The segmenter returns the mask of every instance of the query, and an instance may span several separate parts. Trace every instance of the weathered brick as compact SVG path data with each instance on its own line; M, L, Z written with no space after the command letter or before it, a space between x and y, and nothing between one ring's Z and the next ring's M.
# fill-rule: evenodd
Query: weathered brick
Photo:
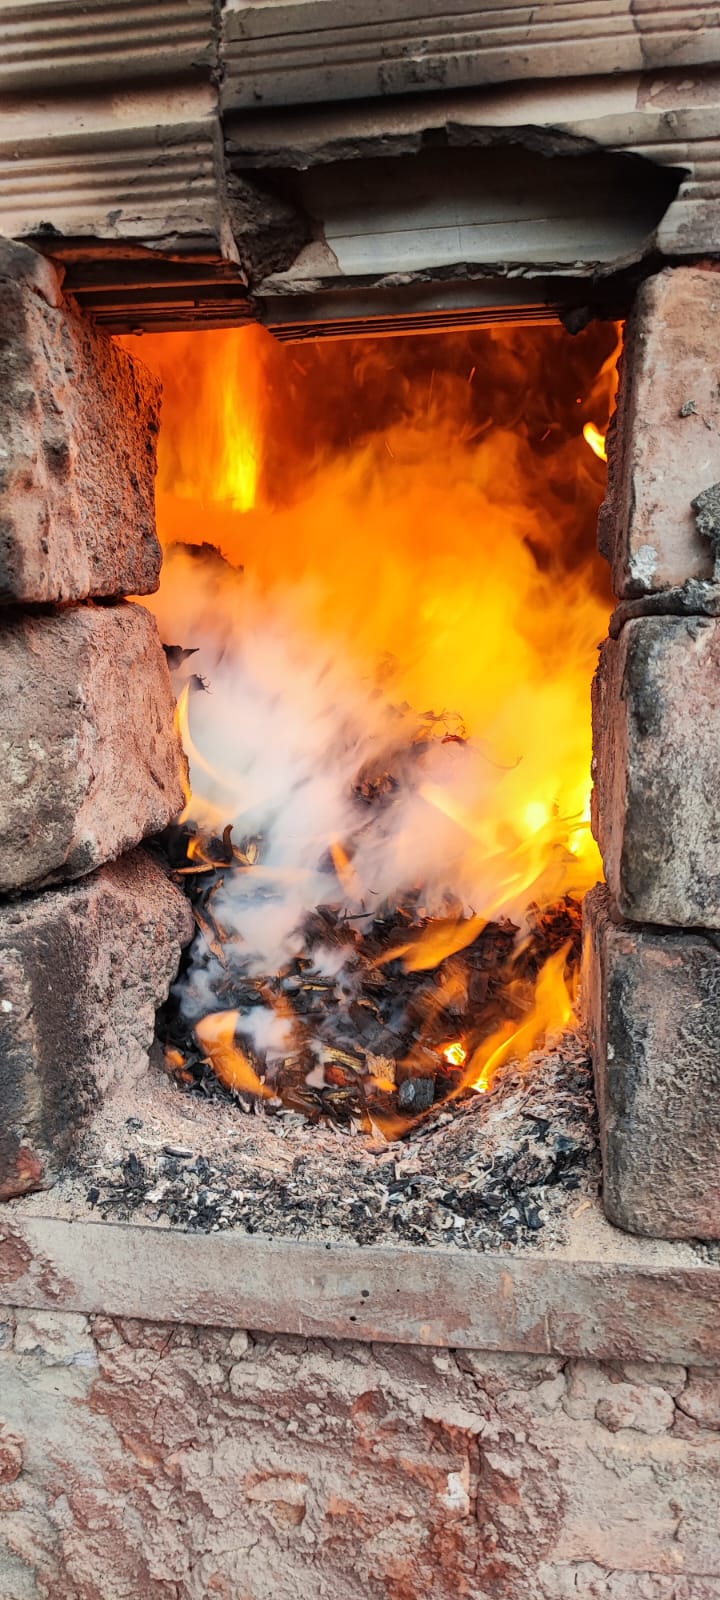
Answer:
M193 926L189 903L147 854L138 850L72 885L5 903L0 909L0 1101L3 1111L0 1133L0 1199L50 1184L69 1155L86 1118L115 1078L131 1079L144 1069L153 1035L156 1009L164 1000Z
M600 1121L604 1204L609 1220L630 1232L658 1238L720 1238L720 937L711 933L640 928L615 918L607 888L597 888L585 899L584 918L583 998L590 1029Z
M153 617L141 606L127 602L109 606L84 605L48 614L10 613L0 628L0 680L3 686L4 711L0 733L0 813L3 818L3 848L0 854L0 890L8 891L87 873L167 824L183 804L183 759L174 723L174 702L166 663Z
M615 593L622 597L638 596L713 575L713 558L709 543L698 535L691 501L720 478L720 393L715 365L707 356L720 340L720 274L714 271L683 267L664 271L642 284L627 326L616 417L610 429L608 494L600 517L600 546L612 564Z
M593 688L594 761L593 828L601 849L607 882L621 915L637 921L682 926L720 927L720 622L716 618L642 617L626 622L618 638L605 641Z
M85 598L152 592L158 585L161 557L154 520L154 483L159 412L158 380L62 299L59 283L49 264L27 249L0 240L0 603L64 602Z

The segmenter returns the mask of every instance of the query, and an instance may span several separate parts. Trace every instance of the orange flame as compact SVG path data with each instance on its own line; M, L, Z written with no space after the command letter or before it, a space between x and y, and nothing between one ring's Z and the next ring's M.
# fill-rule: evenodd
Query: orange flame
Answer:
M270 1097L272 1092L258 1076L247 1057L235 1042L235 1036L240 1018L239 1010L230 1010L206 1015L195 1024L195 1033L215 1072L225 1087L263 1097Z
M616 330L617 334L617 343L600 368L588 401L590 409L599 408L609 417L614 405L619 380L618 363L622 348L622 335L619 325ZM593 421L589 420L583 426L583 437L597 457L604 462L607 462L606 432Z
M159 595L150 600L165 639L199 648L193 660L213 691L193 698L183 689L177 719L190 761L192 792L185 815L218 829L243 819L248 833L283 815L283 845L262 860L266 883L289 888L300 919L322 855L334 862L338 896L354 914L376 909L386 895L421 886L430 923L392 950L410 972L435 966L467 947L490 919L505 915L522 922L532 901L546 907L566 893L581 895L602 873L589 825L590 757L589 685L610 605L605 575L588 546L603 485L578 431L574 397L581 389L597 422L585 422L583 437L604 460L602 423L615 393L617 346L608 352L608 331L595 326L573 340L564 331L495 329L474 335L279 346L259 327L190 335L155 335L122 341L163 376L164 392L157 505L166 558ZM506 1060L527 1051L571 1014L562 952L548 960L538 979L534 1008L522 1023L508 1021L473 1054L464 1077L485 1090ZM393 771L394 742L412 753L411 780L368 816L351 850L344 831L354 770ZM210 1017L207 1047L217 1071L267 1093L233 1038L237 1013ZM215 545L225 560L199 561L173 543ZM445 1047L450 1065L463 1065L458 1041ZM292 804L279 788L293 762ZM243 650L250 665L245 681L234 666ZM556 394L547 374L563 374Z
M559 1031L569 1023L573 1013L575 997L565 976L565 970L569 947L568 943L547 959L538 977L532 1008L524 1022L517 1028L507 1021L475 1051L470 1061L465 1080L479 1092L487 1092L492 1086L500 1070L511 1059L522 1060L533 1050L545 1043L549 1033Z

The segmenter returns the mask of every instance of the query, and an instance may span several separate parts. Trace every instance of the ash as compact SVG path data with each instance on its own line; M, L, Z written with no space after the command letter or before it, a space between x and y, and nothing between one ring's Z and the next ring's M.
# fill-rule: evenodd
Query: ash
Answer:
M240 1116L237 1106L186 1095L158 1071L148 1075L132 1114L109 1124L107 1110L86 1139L80 1168L62 1182L103 1218L207 1232L233 1228L260 1234L362 1244L399 1243L488 1250L562 1243L569 1219L595 1201L600 1174L591 1065L583 1032L566 1032L554 1047L534 1054L519 1068L508 1067L492 1091L437 1110L400 1142L382 1144L332 1126L309 1127L305 1118L283 1107L270 1116L260 1100Z

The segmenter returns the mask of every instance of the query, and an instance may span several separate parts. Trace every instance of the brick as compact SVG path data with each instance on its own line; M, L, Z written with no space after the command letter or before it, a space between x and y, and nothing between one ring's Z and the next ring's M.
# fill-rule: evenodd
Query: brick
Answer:
M4 709L0 733L0 813L3 817L3 848L0 854L0 890L5 892L87 873L167 824L182 806L184 764L174 723L174 702L166 663L153 617L141 606L127 602L101 607L86 605L49 614L9 614L0 628L0 680L3 686Z
M720 1036L720 942L713 933L640 928L623 921L613 913L609 892L603 886L587 895L584 908L583 998L590 1030L598 1103L603 1164L603 1202L609 1221L632 1233L668 1239L720 1238L720 1078L717 1041Z
M691 501L720 479L720 390L714 364L707 356L720 340L720 275L715 271L681 267L664 271L642 284L627 326L616 417L610 429L608 493L600 516L600 548L612 564L614 589L619 597L636 597L713 575L713 556L709 543L698 534Z
M136 851L72 885L5 903L0 909L0 1102L4 1108L0 1136L0 1199L49 1185L71 1153L84 1122L117 1077L129 1082L146 1067L157 1007L164 1001L178 965L181 947L191 937L193 926L189 903L146 852Z
M632 1383L645 1384L650 1381L662 1387L675 1398L687 1384L687 1370L684 1366L673 1363L654 1363L652 1373L649 1378L650 1366L645 1362L624 1362L623 1367L624 1376Z
M593 829L601 849L607 882L621 915L632 920L679 926L720 927L720 827L717 798L720 787L720 620L669 616L637 618L626 623L618 638L605 641L593 687L594 760Z
M154 497L160 385L150 373L62 299L58 280L50 266L25 247L0 243L0 604L67 602L85 598L149 593L158 587L161 553L155 530Z

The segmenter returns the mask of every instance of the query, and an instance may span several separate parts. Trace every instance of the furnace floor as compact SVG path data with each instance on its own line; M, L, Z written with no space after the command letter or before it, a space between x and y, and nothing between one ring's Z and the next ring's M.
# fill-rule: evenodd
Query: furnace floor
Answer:
M321 1124L312 1127L296 1113L242 1109L226 1099L208 1099L180 1088L156 1065L136 1084L117 1086L86 1133L79 1155L52 1190L22 1202L39 1214L74 1220L132 1221L202 1233L236 1230L267 1237L360 1244L451 1245L462 1250L508 1251L562 1244L572 1219L597 1205L600 1172L591 1067L584 1033L573 1030L519 1068L508 1070L492 1092L438 1111L402 1141L386 1143Z

